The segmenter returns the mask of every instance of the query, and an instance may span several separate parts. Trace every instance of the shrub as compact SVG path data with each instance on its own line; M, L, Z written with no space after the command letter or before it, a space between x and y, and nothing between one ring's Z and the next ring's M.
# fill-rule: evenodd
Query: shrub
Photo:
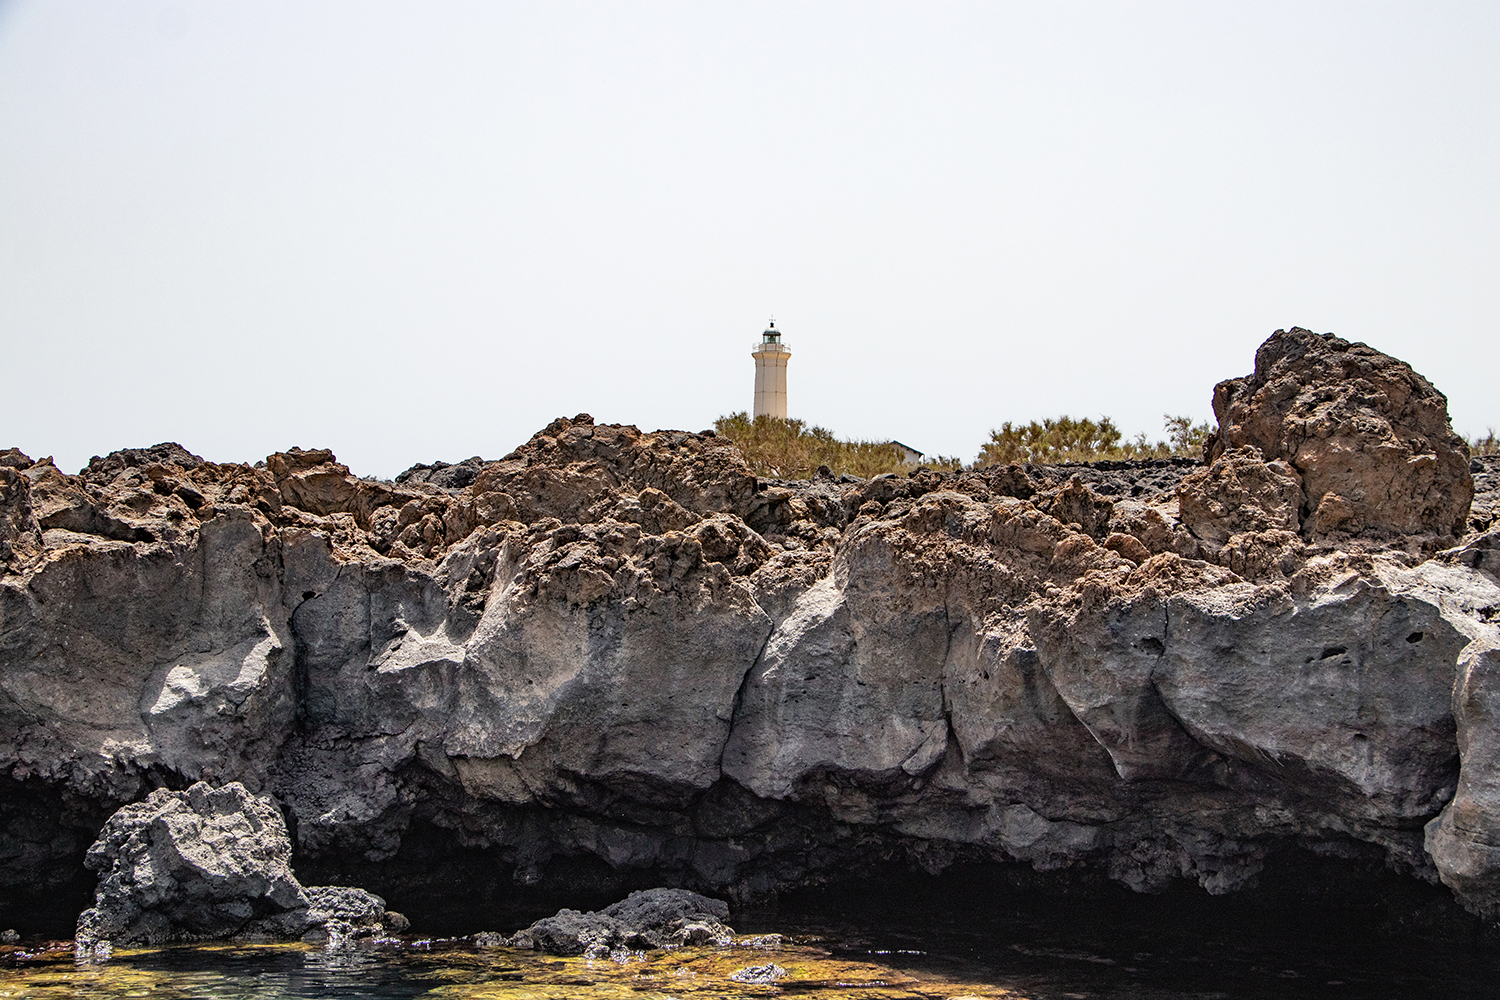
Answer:
M1169 440L1150 442L1144 433L1125 441L1122 433L1109 417L1077 419L1065 415L1019 425L1008 422L992 432L975 463L975 467L1000 464L1047 464L1064 462L1161 458L1178 456L1201 457L1203 444L1213 428L1206 422L1195 424L1189 416L1168 416L1164 418Z
M1164 425L1168 434L1168 442L1171 446L1173 455L1198 457L1202 455L1204 446L1213 429L1207 421L1194 424L1189 416L1164 416Z
M884 473L909 473L919 466L905 461L903 451L893 443L861 440L842 441L826 428L806 425L802 420L763 415L753 418L742 411L715 420L715 433L732 441L740 449L755 475L776 478L812 478L819 466L826 465L835 475L848 474L868 478ZM931 468L956 469L963 464L955 458L924 459L921 465Z
M1484 456L1500 454L1500 443L1497 439L1494 429L1490 427L1485 437L1466 438L1472 456Z

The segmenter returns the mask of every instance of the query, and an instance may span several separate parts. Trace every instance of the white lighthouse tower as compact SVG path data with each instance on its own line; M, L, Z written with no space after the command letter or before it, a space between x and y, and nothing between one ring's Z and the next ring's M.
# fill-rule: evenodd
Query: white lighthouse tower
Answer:
M776 329L773 320L763 333L761 342L754 345L752 352L756 367L753 417L766 415L783 419L787 418L787 362L792 352L781 342L781 332Z

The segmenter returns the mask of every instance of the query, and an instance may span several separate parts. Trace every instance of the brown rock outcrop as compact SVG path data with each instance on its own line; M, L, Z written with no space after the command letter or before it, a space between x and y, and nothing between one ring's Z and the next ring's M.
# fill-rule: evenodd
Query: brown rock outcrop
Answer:
M1259 448L1267 461L1285 460L1300 474L1306 498L1304 528L1307 533L1462 535L1473 493L1467 446L1449 424L1446 397L1407 364L1360 343L1296 328L1278 331L1258 349L1253 374L1217 384L1212 402L1219 427L1206 446L1205 456L1211 463L1229 451L1249 445Z
M1245 446L1220 455L1209 468L1185 477L1178 488L1181 521L1194 536L1217 549L1225 544L1232 536L1243 532L1296 531L1300 528L1300 511L1304 500L1300 477L1284 460L1266 462L1259 449L1253 446Z
M0 565L12 571L19 571L42 550L40 529L32 509L29 480L18 469L29 467L33 463L16 449L0 454Z
M197 468L205 464L203 459L174 442L167 442L141 449L124 449L105 456L94 456L80 474L85 480L96 485L105 485L115 480L120 474L128 469L149 469L155 467L172 467L185 470Z

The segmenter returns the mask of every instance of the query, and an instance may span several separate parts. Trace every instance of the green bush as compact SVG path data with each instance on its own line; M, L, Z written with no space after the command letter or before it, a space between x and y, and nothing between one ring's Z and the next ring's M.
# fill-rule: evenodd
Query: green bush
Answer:
M835 475L848 474L868 478L884 473L909 473L919 466L904 461L902 450L890 442L839 439L826 428L806 425L802 420L762 415L754 418L742 411L715 420L715 433L732 441L740 450L756 475L774 478L812 478L820 465L826 465ZM929 468L958 469L962 464L957 458L924 459L921 464Z
M1190 417L1168 416L1164 417L1168 440L1151 443L1143 432L1128 441L1109 417L1076 419L1065 415L1019 425L1008 422L990 433L990 441L984 445L974 467L1002 464L1048 464L1066 462L1163 458L1178 456L1201 457L1203 444L1213 428L1206 422L1195 424Z

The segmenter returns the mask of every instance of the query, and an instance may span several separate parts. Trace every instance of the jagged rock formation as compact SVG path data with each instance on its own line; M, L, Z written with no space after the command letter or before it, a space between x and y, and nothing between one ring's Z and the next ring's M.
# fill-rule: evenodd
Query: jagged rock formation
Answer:
M502 945L562 955L606 956L618 949L638 950L688 945L728 946L734 942L734 931L724 923L729 917L729 904L682 889L660 888L633 892L625 899L597 912L582 913L569 908L537 921L508 938L488 932L476 936L481 946Z
M617 871L742 897L891 862L938 870L958 859L1012 860L1045 869L1087 866L1144 891L1187 877L1218 893L1249 884L1272 851L1290 845L1347 857L1381 857L1421 878L1446 880L1474 910L1493 912L1500 892L1500 797L1489 702L1500 598L1492 533L1493 510L1469 499L1493 497L1493 465L1471 464L1447 426L1444 399L1406 366L1364 346L1293 330L1268 340L1252 377L1219 386L1213 460L999 468L860 480L756 481L733 445L712 435L557 420L504 460L415 467L391 483L354 478L328 451L289 450L253 467L205 462L173 445L112 454L74 477L11 452L0 463L5 576L0 581L0 742L8 789L37 804L0 834L9 892L33 888L76 857L79 829L160 785L237 781L286 809L303 863L349 858L398 867L414 830L438 830L528 885L585 856Z
M243 786L233 782L216 789L201 781L182 792L156 789L144 801L120 808L108 821L85 861L100 876L94 906L79 915L75 942L79 957L106 956L113 945L145 945L228 938L347 940L403 926L404 917L386 911L384 900L360 889L341 887L302 887L290 869L291 844L279 810L270 799L249 794Z
M1299 472L1305 495L1306 530L1311 534L1461 534L1473 492L1468 475L1469 449L1449 425L1446 398L1410 366L1365 345L1297 328L1276 333L1258 349L1253 374L1216 385L1213 403L1219 428L1206 447L1206 458L1215 462L1229 450L1250 446L1259 448L1267 460L1283 459Z
M1467 528L1470 533L1481 533L1500 526L1500 455L1488 455L1472 459L1470 466L1474 479L1475 494L1471 506Z

